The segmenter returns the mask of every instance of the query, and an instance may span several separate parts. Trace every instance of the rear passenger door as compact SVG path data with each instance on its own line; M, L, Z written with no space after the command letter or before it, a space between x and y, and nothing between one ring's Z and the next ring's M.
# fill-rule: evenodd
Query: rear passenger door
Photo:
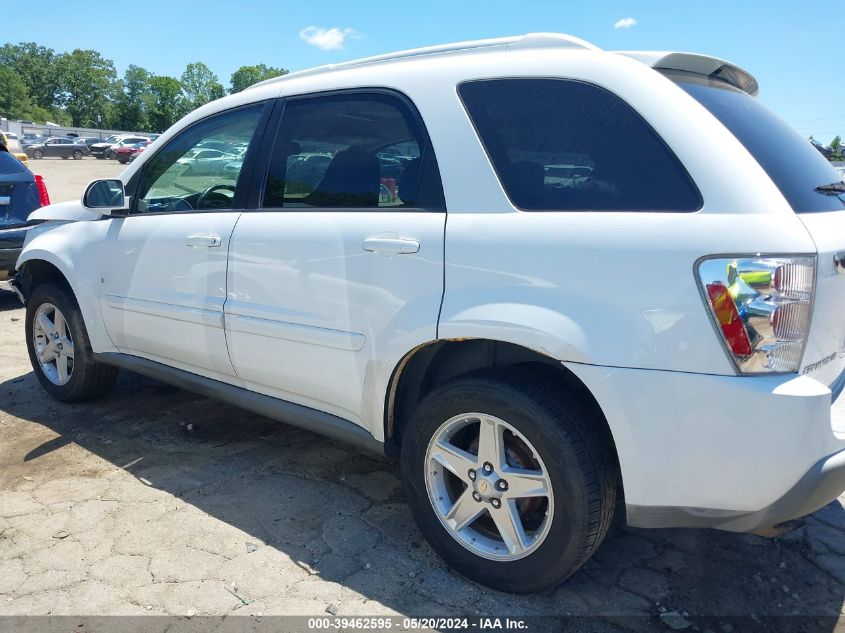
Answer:
M230 355L237 374L250 389L344 417L381 436L381 414L362 410L362 395L410 349L435 337L442 292L445 207L437 164L423 124L413 105L403 96L390 91L360 90L286 99L276 135L265 145L266 163L253 185L253 207L241 216L233 234L229 260L225 325ZM383 402L384 393L373 393L368 401Z

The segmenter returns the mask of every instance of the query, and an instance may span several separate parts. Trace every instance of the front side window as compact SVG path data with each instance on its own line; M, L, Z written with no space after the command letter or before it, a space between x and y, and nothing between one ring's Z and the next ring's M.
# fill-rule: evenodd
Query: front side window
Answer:
M441 211L444 207L442 189L434 155L423 132L406 104L396 96L379 93L354 93L291 100L286 105L274 145L272 158L266 181L262 207L267 208L419 208Z
M176 136L145 165L138 193L135 213L202 210L231 209L243 162L245 148L249 146L255 134L264 106L263 104L227 112L199 122ZM216 143L221 149L208 156L201 145L210 142Z
M681 163L650 126L621 98L598 86L575 80L529 78L473 81L460 85L459 93L508 197L520 209L531 211L642 211L684 212L697 211L702 205L700 194Z

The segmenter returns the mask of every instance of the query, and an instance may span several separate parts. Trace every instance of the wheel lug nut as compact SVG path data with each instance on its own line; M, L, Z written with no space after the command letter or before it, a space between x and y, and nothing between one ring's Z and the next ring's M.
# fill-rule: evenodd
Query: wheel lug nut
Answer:
M495 498L491 500L491 505L495 508L497 509L500 508L501 504L500 500Z
M502 479L498 480L496 485L498 489L502 491L506 491L508 489L508 485L506 481Z
M487 473L491 473L494 469L491 463L487 462L485 462L483 466L484 471Z
M474 491L472 494L473 499L477 502L481 502L483 500L482 499L481 495L477 492Z
M476 471L472 469L471 468L468 472L468 476L470 480L476 480Z

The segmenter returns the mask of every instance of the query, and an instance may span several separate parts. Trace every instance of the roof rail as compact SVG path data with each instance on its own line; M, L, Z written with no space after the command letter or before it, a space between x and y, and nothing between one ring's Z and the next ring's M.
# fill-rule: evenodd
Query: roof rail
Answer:
M339 63L320 66L300 71L254 84L250 88L295 78L320 74L331 71L345 69L364 65L425 56L466 52L478 50L518 50L560 48L592 50L600 50L595 45L573 36L560 33L531 33L523 35L468 41L412 49L368 57Z

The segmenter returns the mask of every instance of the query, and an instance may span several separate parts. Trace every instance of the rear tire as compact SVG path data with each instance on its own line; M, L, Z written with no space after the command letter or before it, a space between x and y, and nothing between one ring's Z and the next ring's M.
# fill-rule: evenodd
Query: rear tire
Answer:
M56 284L50 283L37 286L29 297L26 306L26 339L30 360L37 378L47 393L55 399L65 402L77 402L94 398L110 390L117 378L117 368L100 363L95 360L80 309L75 299L67 289Z
M454 380L431 391L417 407L402 439L403 480L408 502L420 529L435 551L452 567L470 579L501 591L525 593L553 587L564 581L595 553L613 520L617 486L614 454L603 434L595 428L588 410L577 400L520 372L484 372ZM498 465L485 456L498 454L504 457ZM490 443L489 437L502 437L502 444ZM492 434L482 435L483 429L502 429ZM504 451L481 448L504 445Z

